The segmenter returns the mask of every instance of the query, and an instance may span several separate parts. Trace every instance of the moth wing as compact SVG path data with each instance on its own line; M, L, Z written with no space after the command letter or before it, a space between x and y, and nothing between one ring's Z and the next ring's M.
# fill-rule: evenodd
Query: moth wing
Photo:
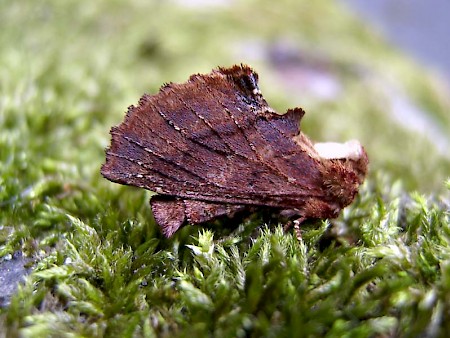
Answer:
M153 213L155 219L162 229L163 234L167 237L171 236L184 224L188 222L192 224L198 224L206 222L221 216L230 215L240 211L244 210L249 206L241 205L236 205L219 203L215 203L193 200L183 200L168 196L156 195L151 198L150 203Z
M302 196L322 196L321 175L317 159L313 157L294 140L299 133L299 120L304 114L301 109L290 110L286 115L276 114L268 105L260 93L257 83L258 76L247 66L240 66L216 70L206 75L193 75L185 84L169 84L161 88L160 92L153 96L144 95L137 106L130 107L123 123L111 130L112 139L111 146L107 151L107 160L102 169L102 174L111 181L142 187L164 195L176 196L182 199L235 204L250 204L283 207L295 207Z
M163 233L166 237L170 237L184 224L186 219L185 212L185 207L183 201L173 198L166 198L158 196L153 196L150 201L150 203L155 220L161 228Z

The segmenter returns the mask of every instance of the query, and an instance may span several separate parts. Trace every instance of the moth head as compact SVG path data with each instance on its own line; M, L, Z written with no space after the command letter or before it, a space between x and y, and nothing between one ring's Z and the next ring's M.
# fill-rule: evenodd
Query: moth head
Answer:
M351 140L344 143L331 142L315 143L314 148L317 152L320 158L330 160L341 160L342 162L346 162L350 164L349 168L356 173L359 179L359 183L362 183L364 179L367 172L368 163L368 159L367 154L361 144L356 140Z
M314 148L321 159L323 165L322 172L324 183L330 194L339 200L342 207L349 205L357 193L359 185L363 182L368 170L368 160L367 153L359 142L355 140L353 140L343 143L327 142L314 144Z

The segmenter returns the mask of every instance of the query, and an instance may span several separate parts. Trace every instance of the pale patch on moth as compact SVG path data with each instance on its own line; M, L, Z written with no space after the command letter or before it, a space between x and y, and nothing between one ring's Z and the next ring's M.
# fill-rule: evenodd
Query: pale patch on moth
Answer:
M356 161L363 156L364 151L359 141L355 140L351 140L344 143L332 142L323 142L314 144L314 148L317 152L321 158L328 159L341 159L348 158Z

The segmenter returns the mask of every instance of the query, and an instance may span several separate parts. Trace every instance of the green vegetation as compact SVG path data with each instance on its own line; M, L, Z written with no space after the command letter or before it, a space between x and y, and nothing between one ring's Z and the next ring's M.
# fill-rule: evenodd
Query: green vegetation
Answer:
M449 331L450 293L449 155L439 151L428 139L391 119L389 88L398 88L413 104L427 113L443 131L450 130L450 103L442 84L399 54L341 8L327 1L249 1L217 6L183 7L180 2L142 1L27 1L0 2L0 235L0 261L19 250L31 259L33 270L7 307L0 310L0 328L5 336L41 337L242 336L361 336L443 336ZM301 128L315 140L339 140L357 138L368 148L372 171L357 200L336 220L305 224L300 242L292 232L283 233L281 225L258 214L246 219L217 222L206 227L186 227L169 240L164 239L155 225L148 204L149 192L113 184L100 177L99 169L104 160L104 149L109 143L109 128L121 121L127 106L136 102L143 92L154 93L164 81L184 82L190 74L240 62L250 63L260 74L261 88L269 103L280 112L298 104L307 111ZM270 58L280 40L302 56L303 63L323 70L340 85L339 95L326 100L293 86L289 92L281 79L281 65Z

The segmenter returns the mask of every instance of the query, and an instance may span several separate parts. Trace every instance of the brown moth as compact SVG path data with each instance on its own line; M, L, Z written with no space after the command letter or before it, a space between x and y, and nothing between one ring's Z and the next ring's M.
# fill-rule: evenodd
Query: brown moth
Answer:
M258 74L246 65L236 65L229 68L219 68L206 75L192 75L186 83L164 85L156 95L144 95L137 106L130 106L123 122L119 126L111 128L112 144L106 151L106 162L101 169L102 176L114 182L140 187L156 192L149 202L156 220L165 236L170 237L185 223L198 224L245 209L267 208L296 220L296 225L309 218L335 218L343 208L352 202L367 172L368 160L365 150L356 140L342 144L334 143L314 143L300 131L300 120L305 112L300 108L289 109L284 115L278 114L267 104L258 87Z

